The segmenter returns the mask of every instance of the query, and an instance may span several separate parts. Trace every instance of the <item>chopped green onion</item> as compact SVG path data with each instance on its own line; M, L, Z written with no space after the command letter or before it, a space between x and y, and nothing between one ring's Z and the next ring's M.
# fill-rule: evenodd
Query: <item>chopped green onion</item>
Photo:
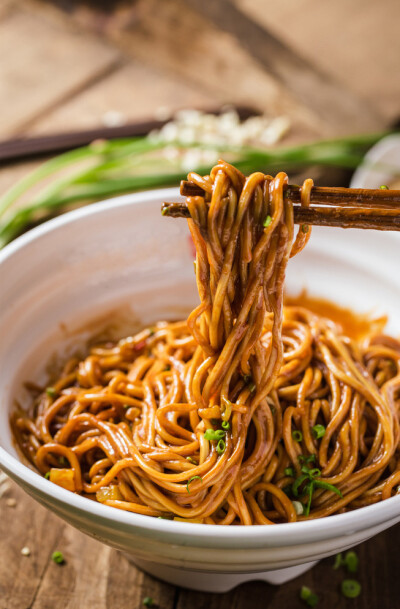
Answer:
M191 477L188 481L186 486L188 494L189 493L190 493L189 487L190 483L197 479L199 479L201 482L202 480L201 476L196 475L196 476Z
M50 397L55 397L57 393L54 387L47 387L46 390L46 394Z
M347 598L356 598L360 595L361 591L361 585L358 581L350 579L344 579L341 585L341 590L343 595Z
M226 448L226 444L224 440L222 439L220 439L217 445L217 447L216 449L218 454L221 455L222 455Z
M310 454L312 455L300 455L299 454L298 459L301 464L303 463L306 463L315 462L316 458L316 455L314 454Z
M145 597L142 602L143 605L147 607L154 607L154 600L150 597Z
M304 481L309 479L309 478L308 474L303 474L296 479L292 485L292 491L294 496L298 498L299 492L299 488L303 483Z
M318 596L311 591L311 589L306 586L302 586L301 590L300 591L300 597L308 606L312 608L316 606L318 602Z
M294 477L295 473L293 468L291 467L287 467L289 468L285 468L284 472L285 476L287 476Z
M228 430L230 429L230 425L229 421L222 421L221 426L224 430Z
M302 232L304 233L308 233L309 231L309 226L304 224L301 227Z
M266 229L272 222L272 217L269 215L268 214L263 223L263 225Z
M317 478L321 476L321 470L318 468L315 468L307 470L303 473L309 473L310 477L313 478ZM303 472L304 470L303 468L307 466L303 466L302 469Z
M359 561L357 554L353 551L348 551L345 556L345 557L344 561L347 569L350 573L356 573L358 569L358 565Z
M187 455L186 460L195 465L199 465L197 463L192 457L188 456Z
M46 472L44 478L45 476L45 479L49 480L50 478L50 471Z
M321 438L325 435L326 429L322 424L317 424L312 427L312 430L315 438L317 439Z
M252 383L249 383L248 387L251 393L256 389L256 386L254 382L250 382Z
M59 551L54 551L51 557L53 561L57 564L63 564L65 561L63 554Z
M316 487L336 493L338 496L342 498L343 496L340 490L335 486L322 480L315 480L314 483Z
M304 507L302 503L299 501L295 500L291 503L293 503L294 508L297 515L302 515L304 512Z
M333 567L334 570L338 570L339 568L345 564L342 553L338 553L335 557L335 559Z
M213 441L217 441L221 439L225 436L225 431L221 430L219 430L207 429L205 433L204 434L204 438L207 440Z
M295 431L292 431L292 437L295 442L300 442L303 440L303 436L301 431L297 430L293 430Z
M385 190L389 189L387 185L382 185L381 184L380 189L385 189Z

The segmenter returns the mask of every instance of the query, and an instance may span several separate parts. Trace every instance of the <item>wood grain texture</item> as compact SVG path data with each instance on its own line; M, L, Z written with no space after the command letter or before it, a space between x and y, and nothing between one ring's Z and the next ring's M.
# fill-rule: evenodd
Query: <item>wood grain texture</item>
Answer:
M272 32L296 53L301 53L312 65L317 65L329 75L344 91L345 95L348 90L366 100L387 120L393 121L400 116L400 38L397 27L400 21L400 2L396 0L337 0L333 2L323 2L316 0L268 0L268 10L265 10L265 0L237 0L237 3L246 14L262 26Z
M0 22L0 53L1 97L0 130L2 136L24 132L34 119L44 115L53 107L72 96L79 90L108 73L118 61L119 56L116 50L68 27L61 27L58 22L50 18L46 20L32 12L19 7L13 8Z
M361 567L357 576L363 588L362 595L357 600L347 601L340 595L340 582L347 576L344 570L333 571L333 558L325 559L310 571L285 585L276 587L257 581L242 585L227 594L218 595L179 589L150 577L135 568L124 555L103 545L72 528L29 498L14 484L10 483L11 488L0 500L0 609L140 609L145 596L153 598L160 609L283 609L304 609L304 605L299 599L299 591L302 585L307 585L319 595L322 609L397 609L400 592L400 581L398 575L400 568L400 524L357 547ZM63 552L67 563L61 566L51 561L51 553L56 550ZM7 499L12 497L18 501L15 508L7 507ZM20 550L26 546L32 551L29 557L23 556Z
M208 17L223 31L228 32L237 38L241 44L261 65L299 99L301 103L311 108L326 123L335 125L336 132L344 133L348 131L350 126L357 130L376 128L382 121L367 102L356 97L348 90L343 90L336 81L320 68L316 62L309 62L300 54L295 52L269 30L262 27L256 20L249 17L229 0L220 0L216 2L205 2L201 0L188 0L189 4ZM267 11L260 6L257 16Z

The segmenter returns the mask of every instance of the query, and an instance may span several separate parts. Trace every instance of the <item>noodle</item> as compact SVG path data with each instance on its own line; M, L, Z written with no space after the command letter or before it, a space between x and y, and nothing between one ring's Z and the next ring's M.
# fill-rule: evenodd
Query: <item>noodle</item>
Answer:
M161 322L119 342L92 347L84 361L70 360L52 388L39 392L28 414L19 409L11 419L16 440L30 462L53 482L110 506L142 514L212 524L271 524L325 516L371 504L394 495L400 483L400 341L372 331L361 341L344 336L339 325L299 305L283 306L284 278L289 257L302 250L310 235L309 226L302 226L294 239L293 210L283 193L288 177L282 172L274 178L257 172L247 178L222 160L207 177L191 173L187 178L205 190L205 197L188 197L189 226L196 248L196 279L201 302L185 322ZM301 190L302 206L308 206L313 181L307 179Z

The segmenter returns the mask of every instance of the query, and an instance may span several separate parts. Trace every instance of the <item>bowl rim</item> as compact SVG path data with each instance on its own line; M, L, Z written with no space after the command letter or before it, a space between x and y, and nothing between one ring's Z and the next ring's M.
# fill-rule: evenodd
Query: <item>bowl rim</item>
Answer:
M119 528L138 530L147 535L158 534L176 545L184 545L188 537L206 547L223 547L225 542L235 542L237 548L284 546L296 544L307 544L340 536L347 536L356 532L376 527L387 521L400 519L400 494L381 502L360 508L353 511L317 519L292 523L283 523L273 526L263 525L228 527L155 518L106 506L66 490L51 483L0 446L0 465L5 472L25 486L38 491L42 495L60 504ZM179 196L179 188L165 188L119 196L68 212L37 227L6 245L0 253L0 268L5 261L32 243L41 240L58 228L75 223L84 217L98 215L106 212L149 201L160 201L172 196Z

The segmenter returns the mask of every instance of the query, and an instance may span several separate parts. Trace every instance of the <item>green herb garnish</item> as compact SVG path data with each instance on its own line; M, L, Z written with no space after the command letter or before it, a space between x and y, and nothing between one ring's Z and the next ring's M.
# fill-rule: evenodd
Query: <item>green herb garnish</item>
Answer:
M150 597L145 597L142 602L143 605L147 607L154 607L154 600Z
M63 554L59 551L54 551L51 557L51 559L57 564L63 564L65 561Z
M348 551L345 556L345 563L347 570L351 573L355 573L358 571L358 567L359 561L357 554L353 551Z
M198 465L194 459L192 457L188 456L187 455L186 460L195 465Z
M302 232L304 233L308 233L309 231L309 226L304 224L301 227Z
M216 450L219 455L222 455L226 448L226 444L224 440L222 439L221 438L218 442Z
M350 579L344 579L341 585L341 590L343 595L347 598L356 598L360 595L361 591L361 585L358 581Z
M229 421L222 421L221 426L224 430L228 430L230 429L230 425Z
M318 601L319 600L317 595L312 592L310 588L306 586L302 586L302 587L300 591L300 599L304 601L308 606L313 608L317 605Z
M389 189L387 185L381 185L380 188L381 189L387 190Z
M268 214L263 223L263 225L266 229L272 222L272 217L269 215Z
M343 566L347 568L348 572L352 573L356 573L358 569L358 565L359 561L357 554L353 551L348 551L344 556L340 553L336 555L335 560L333 567L336 570Z
M198 480L202 481L202 477L197 475L192 477L188 480L186 487L187 488L187 492L190 493L189 487L190 483L197 479L200 479Z
M312 427L312 431L315 438L318 439L322 438L325 435L326 429L322 424L317 424Z
M44 476L46 480L49 480L50 478L50 471L49 471L47 472L46 472Z
M315 488L319 488L331 491L342 497L341 491L333 485L325 481L318 479L321 475L321 470L318 468L312 468L307 464L315 461L315 455L306 456L300 455L298 460L302 463L301 470L301 475L298 476L293 483L291 489L292 493L295 497L302 496L306 496L308 499L304 511L304 515L308 516L310 512L313 494Z
M204 432L204 437L206 440L213 441L217 441L225 437L225 431L221 430L219 430L207 429L205 433Z
M297 430L293 430L292 433L292 437L294 441L299 443L300 442L303 440L303 436L301 431Z
M285 468L284 472L285 476L295 477L295 472L293 468L291 467L287 467L289 468Z
M57 394L57 393L54 387L47 387L46 390L46 394L50 397L54 398Z

